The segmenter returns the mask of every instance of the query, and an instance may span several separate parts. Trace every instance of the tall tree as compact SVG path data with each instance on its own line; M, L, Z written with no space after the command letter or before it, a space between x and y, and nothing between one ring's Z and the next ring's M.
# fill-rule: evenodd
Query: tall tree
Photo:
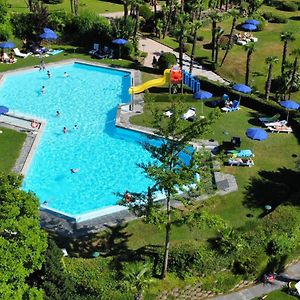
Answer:
M277 56L270 56L266 58L265 62L268 66L268 74L265 86L265 97L268 102L270 94L272 78L273 65L277 63L279 61Z
M79 0L70 0L71 12L74 16L77 16L78 14Z
M289 42L293 42L295 39L294 34L291 32L286 31L288 32L283 32L281 35L281 40L283 43L282 61L281 70L281 75L283 76L285 69L287 53L288 48L288 44Z
M214 11L213 12L209 14L209 16L212 22L211 35L212 33L211 45L212 49L211 60L214 61L215 57L216 38L216 33L217 23L220 22L222 17L218 12Z
M218 64L218 58L220 46L220 41L222 34L223 36L224 31L221 27L217 27L216 30L216 44L215 57L214 62L215 62L217 66Z
M190 60L190 65L189 72L192 73L193 67L194 57L196 48L197 36L199 28L202 26L202 21L200 20L194 20L193 24L192 22L193 32L193 40L191 53Z
M165 120L161 112L152 107L153 123L156 136L151 136L150 139L156 139L160 136L159 142L153 142L145 143L144 147L152 156L153 162L139 164L147 176L153 180L155 189L163 193L166 203L166 210L162 210L153 200L151 190L149 191L146 199L150 205L142 208L140 200L135 206L135 202L129 204L129 208L133 211L138 207L141 212L147 216L147 220L155 224L161 225L165 225L165 236L164 257L161 275L164 279L168 269L168 260L169 254L172 223L172 210L171 203L178 191L193 183L198 186L204 185L204 180L199 181L195 178L197 173L202 176L203 159L199 159L202 154L198 151L193 151L189 145L192 139L202 136L207 130L211 122L213 122L214 116L212 115L204 119L198 119L188 124L183 124L181 117L183 110L183 106L179 98L174 100L171 107L173 113L171 117ZM203 168L203 175L208 172L206 168ZM176 200L185 201L177 195ZM191 158L187 163L186 159L187 157ZM191 195L190 199L193 199Z
M231 28L229 36L229 38L228 42L226 46L226 50L222 60L221 63L221 67L225 61L226 58L229 52L229 49L232 47L233 43L233 34L235 26L239 16L240 16L240 11L236 9L232 9L229 13L232 17L232 21Z
M255 47L255 43L253 42L250 43L244 46L244 48L247 53L246 66L245 83L247 85L249 85L250 72L251 58L254 51L255 53L256 48Z
M288 91L289 95L289 99L291 96L291 94L295 85L295 81L299 66L298 64L298 60L300 56L300 48L299 48L292 50L292 55L296 56L295 57L294 59L292 71L290 79L289 87Z
M166 1L166 9L167 13L166 18L166 22L165 27L163 33L163 37L164 39L166 35L169 29L169 28L171 21L172 14L173 8L173 0L168 0L168 4Z
M44 258L43 254L47 246L46 234L40 227L39 202L37 198L33 193L24 191L20 189L22 182L22 175L8 175L0 174L0 288L0 299L43 299L43 293L35 287L30 287L27 283L28 276L36 270L41 268Z

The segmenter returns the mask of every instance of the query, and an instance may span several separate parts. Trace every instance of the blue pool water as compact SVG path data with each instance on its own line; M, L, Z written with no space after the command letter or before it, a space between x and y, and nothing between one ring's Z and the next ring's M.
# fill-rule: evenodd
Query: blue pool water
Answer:
M34 191L40 199L41 203L48 201L48 207L72 215L81 214L116 204L118 192L124 193L126 190L140 192L146 190L151 183L136 164L149 161L150 156L137 141L146 140L143 135L115 127L117 104L129 101L128 88L130 84L130 78L129 73L75 63L51 68L52 77L48 79L45 71L32 70L7 76L0 88L1 105L7 105L13 112L35 116L46 120L46 127L24 182L23 189ZM79 172L71 175L70 168L80 168ZM43 85L46 89L46 93L41 95L40 90ZM69 133L63 134L63 127L67 127ZM68 73L71 77L63 78L64 71ZM57 109L61 113L60 117L55 116ZM75 124L79 126L77 130L72 128Z

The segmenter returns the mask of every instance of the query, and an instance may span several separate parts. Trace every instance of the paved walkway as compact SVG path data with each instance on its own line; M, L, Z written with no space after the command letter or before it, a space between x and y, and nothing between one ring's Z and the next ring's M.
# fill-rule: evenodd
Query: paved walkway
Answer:
M220 300L248 300L252 299L256 297L260 297L273 291L278 290L285 286L287 282L291 280L295 280L300 281L300 262L296 262L288 267L284 273L279 274L278 279L280 280L275 280L275 282L271 284L260 284L246 288L240 291L226 295L216 297L211 299Z
M179 53L175 51L171 48L160 43L152 39L142 36L139 41L139 48L140 50L148 53L148 55L145 59L143 66L152 67L152 62L153 56L159 57L162 52L170 52L175 54L178 59L179 57ZM205 69L198 63L194 61L193 75L203 76L213 81L217 81L226 84L230 84L228 82L214 72ZM183 67L184 69L189 70L190 58L188 55L184 54L183 57L184 62Z

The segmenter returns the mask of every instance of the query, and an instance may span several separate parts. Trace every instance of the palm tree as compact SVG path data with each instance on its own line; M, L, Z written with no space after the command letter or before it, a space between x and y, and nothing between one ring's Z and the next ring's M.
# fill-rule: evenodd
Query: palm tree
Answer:
M272 78L273 65L277 63L279 61L277 56L270 56L265 59L265 63L269 66L268 70L268 74L267 79L265 86L265 97L268 102L270 94Z
M169 10L168 8L167 18L165 26L163 33L163 37L164 39L168 31L169 26L171 22L171 19L173 7L173 0L169 0L168 2L168 6ZM167 7L167 3L166 1L166 5Z
M289 88L288 93L289 91L289 99L291 96L291 92L292 92L296 77L296 76L298 69L298 59L300 56L300 48L299 48L292 50L292 55L296 56L295 57L293 64L292 72L290 80Z
M124 22L126 25L127 21L128 14L129 8L128 10L129 4L129 0L122 0L124 12Z
M193 63L196 46L197 38L197 33L199 29L202 25L202 21L198 20L194 20L193 24L192 22L193 32L193 41L191 53L190 60L190 65L189 72L192 73L193 67Z
M221 19L221 15L215 11L211 13L210 13L209 17L211 18L212 22L212 30L211 28L212 36L211 44L212 46L212 51L211 60L214 61L215 55L216 37L216 32L217 24Z
M253 42L250 43L244 46L244 48L247 53L246 67L245 84L248 85L249 85L250 70L251 58L252 55L254 51L255 53L256 48L255 47L255 43Z
M78 12L79 0L70 0L71 10L72 14L76 16L78 15Z
M140 262L135 262L137 263L132 263L127 265L124 269L122 273L123 277L123 284L127 290L129 290L135 293L134 300L138 300L142 299L142 295L145 288L150 284L151 280L151 268L150 264L144 264Z
M288 44L289 42L293 42L295 39L294 34L291 32L283 32L281 35L281 42L282 40L284 44L283 45L282 60L281 71L281 75L285 74L284 73L284 69L286 64L286 60L287 54Z
M216 42L215 57L214 62L215 60L216 66L218 63L218 57L220 45L220 39L224 32L224 31L221 27L217 27L216 30Z
M226 50L224 56L222 60L221 65L222 66L228 54L229 50L231 47L233 43L233 35L234 29L236 25L237 20L240 15L240 11L236 9L234 9L229 12L233 19L232 20L231 30L230 31L229 38L228 42L226 46Z

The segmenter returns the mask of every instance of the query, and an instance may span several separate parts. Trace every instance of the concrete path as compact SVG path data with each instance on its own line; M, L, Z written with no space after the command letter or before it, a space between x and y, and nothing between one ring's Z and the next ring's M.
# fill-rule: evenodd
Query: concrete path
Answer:
M145 59L143 66L152 67L152 62L153 56L159 57L162 52L170 52L176 54L177 60L179 57L179 53L175 51L171 48L160 43L152 39L142 36L139 41L139 48L140 50L148 53L148 55ZM212 71L206 70L198 63L194 61L193 75L197 75L206 77L211 80L220 82L224 84L230 84L228 82L218 75ZM189 71L190 57L185 54L183 56L184 64L183 68Z
M282 287L286 285L288 281L293 280L300 280L300 262L296 262L288 267L284 273L279 274L278 279L274 283L270 284L260 284L246 288L240 291L226 295L211 298L217 300L248 300L252 299L256 297L260 297L273 291L281 289Z

